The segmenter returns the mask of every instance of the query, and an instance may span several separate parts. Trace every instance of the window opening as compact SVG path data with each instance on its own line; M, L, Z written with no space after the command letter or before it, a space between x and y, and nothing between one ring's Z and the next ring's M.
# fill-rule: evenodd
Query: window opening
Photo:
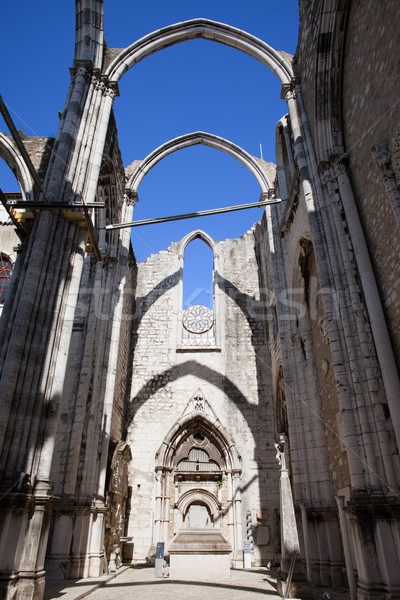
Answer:
M203 240L198 238L189 243L185 251L184 260L183 283L183 310L195 305L202 305L213 310L213 252Z
M12 276L12 270L13 266L11 260L5 254L1 254L0 257L0 304L4 303L6 297L9 289L11 276Z
M191 241L185 249L183 271L182 320L182 346L215 346L215 339L214 297L213 288L214 257L211 249L202 238L198 237Z

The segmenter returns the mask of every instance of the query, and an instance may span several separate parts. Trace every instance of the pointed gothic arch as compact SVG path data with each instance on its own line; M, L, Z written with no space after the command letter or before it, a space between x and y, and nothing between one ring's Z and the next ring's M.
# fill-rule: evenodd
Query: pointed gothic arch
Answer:
M197 529L199 521L204 522L203 526L219 528L229 540L233 552L232 557L237 559L242 549L242 518L240 478L241 472L241 460L233 440L221 423L199 388L191 398L182 416L168 432L156 455L156 509L155 513L154 542L162 540L166 542L182 528ZM189 511L193 511L195 523L189 517Z
M0 133L0 156L6 163L12 171L17 180L19 186L21 190L23 200L31 202L34 200L34 192L32 180L28 169L22 157L16 149L11 139L1 132Z
M179 244L179 256L183 256L187 246L195 239L200 239L214 252L215 245L214 241L211 236L210 236L204 231L200 229L196 229L183 237Z
M116 84L129 69L148 56L175 44L199 38L211 40L235 48L256 59L272 71L278 78L283 86L290 86L293 76L292 67L282 55L260 39L240 29L218 22L202 18L196 18L162 28L147 35L135 42L118 54L108 67L105 74L110 82Z
M215 251L215 244L213 239L204 231L197 229L187 234L180 242L178 248L179 272L178 295L180 308L178 322L178 328L177 337L182 348L190 348L215 347L219 345L219 330L217 324L217 319L219 308L218 294L216 292L215 279L215 275L218 271L218 255ZM212 308L205 307L207 314L207 319L210 320L212 315L213 324L208 329L201 332L188 331L183 324L183 315L192 309L196 309L198 305L184 307L184 290L185 268L184 262L185 256L185 252L189 244L195 240L201 240L211 250L213 257L213 264L211 277L211 281L213 297ZM200 309L203 305L199 305Z
M215 439L220 448L223 453L226 470L235 473L241 473L241 465L240 458L233 440L222 424L216 416L205 412L203 408L196 408L196 404L194 404L194 410L182 416L169 431L165 438L156 455L156 470L161 471L165 469L170 469L171 467L176 450L182 439L182 436L187 436L188 431L199 427Z
M129 181L127 186L133 193L137 193L138 188L145 175L159 162L167 156L173 153L188 147L196 145L204 145L222 151L236 159L244 165L251 173L255 178L260 186L263 195L267 195L269 190L273 187L266 174L256 159L239 146L224 138L207 132L197 131L180 136L166 142L158 147L145 158L141 162L136 168Z

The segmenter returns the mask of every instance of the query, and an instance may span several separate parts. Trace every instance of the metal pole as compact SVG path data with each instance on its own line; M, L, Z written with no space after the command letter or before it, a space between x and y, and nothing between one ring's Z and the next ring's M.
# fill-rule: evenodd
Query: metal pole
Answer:
M273 199L269 200L265 200L247 204L233 206L207 210L190 213L169 216L157 218L147 219L124 223L106 225L104 229L109 230L119 229L129 227L136 227L146 225L162 223L166 222L212 215L219 214L241 210L252 208L257 208L266 206L272 204L280 203L281 199Z

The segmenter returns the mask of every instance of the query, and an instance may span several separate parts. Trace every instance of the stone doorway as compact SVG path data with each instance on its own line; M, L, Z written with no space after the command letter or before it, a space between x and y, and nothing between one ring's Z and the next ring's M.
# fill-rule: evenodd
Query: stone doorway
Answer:
M156 480L158 485L155 521L155 543L161 540L169 543L180 530L219 530L228 541L232 549L232 559L241 560L242 541L241 536L241 504L239 486L239 479L241 471L239 459L232 440L227 435L202 393L198 391L191 399L182 417L170 431L157 456Z

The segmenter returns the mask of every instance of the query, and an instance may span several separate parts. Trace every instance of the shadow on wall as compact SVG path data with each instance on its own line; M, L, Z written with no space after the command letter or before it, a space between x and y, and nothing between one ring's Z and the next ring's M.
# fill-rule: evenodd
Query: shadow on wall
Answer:
M246 423L254 440L254 454L253 459L257 465L258 475L250 478L239 490L244 491L257 479L259 480L260 506L266 508L270 505L268 490L278 497L279 469L276 463L276 469L266 470L265 453L271 452L270 464L275 465L273 402L271 381L272 377L269 355L267 320L264 302L242 292L231 282L215 271L215 285L229 298L230 310L233 314L232 307L238 307L247 321L241 320L241 326L246 328L246 321L251 335L251 345L253 349L257 376L258 403L251 402L234 381L228 376L209 366L200 363L196 360L188 360L155 373L141 388L134 397L128 399L126 407L124 439L128 438L128 432L134 421L136 414L146 402L168 385L189 375L204 381L219 389L240 411L242 420ZM141 321L152 305L167 292L177 285L182 274L180 270L161 280L146 296L137 298L133 334L134 343L132 352L134 352L138 339ZM268 552L272 555L279 550L279 519L278 505L269 511L268 524L273 542L268 546ZM268 414L267 434L261 419L262 414ZM254 523L255 535L258 524ZM240 356L237 363L240 369ZM258 476L263 471L263 477Z

